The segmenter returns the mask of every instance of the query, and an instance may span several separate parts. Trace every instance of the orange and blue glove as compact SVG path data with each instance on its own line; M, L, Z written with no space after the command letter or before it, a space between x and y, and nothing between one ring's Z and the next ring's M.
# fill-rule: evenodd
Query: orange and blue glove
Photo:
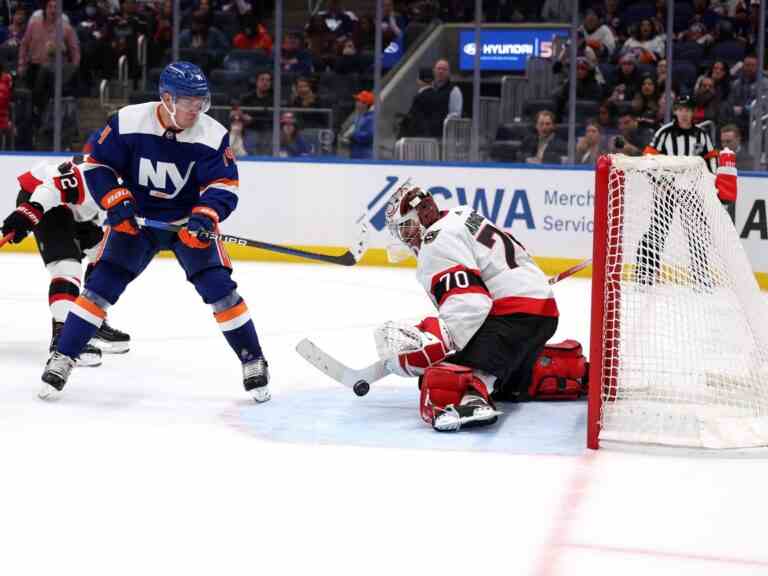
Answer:
M196 206L193 210L185 227L180 230L178 234L179 238L184 245L190 248L197 249L207 249L210 245L210 239L206 239L211 235L217 233L217 228L219 220L218 214L211 208L204 206Z

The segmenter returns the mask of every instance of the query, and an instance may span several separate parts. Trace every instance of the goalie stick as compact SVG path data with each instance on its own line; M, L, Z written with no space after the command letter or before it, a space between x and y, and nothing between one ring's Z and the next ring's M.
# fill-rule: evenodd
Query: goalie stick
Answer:
M354 391L357 396L364 396L370 391L370 384L387 376L390 372L385 366L385 360L380 360L362 369L355 369L348 367L321 349L309 339L303 339L296 346L297 353L319 370L338 382Z
M365 221L366 213L359 218L356 223L362 222L360 234L355 245L344 253L336 256L318 253L245 238L226 234L206 233L204 237L211 240L218 240L224 243L252 247L283 254L329 263L347 266L353 266L360 260L367 248L367 225ZM136 218L137 222L142 226L164 230L178 232L183 226L146 218Z
M587 258L581 262L553 276L548 279L548 283L551 285L555 284L573 275L582 270L588 266L592 263L592 258Z

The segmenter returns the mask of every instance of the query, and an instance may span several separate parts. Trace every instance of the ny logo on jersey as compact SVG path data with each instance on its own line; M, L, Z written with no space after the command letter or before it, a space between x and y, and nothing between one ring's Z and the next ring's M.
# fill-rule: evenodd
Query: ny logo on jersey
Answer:
M158 161L153 165L152 161L142 157L139 162L139 170L138 183L142 186L154 188L149 192L151 196L159 198L168 199L175 198L186 184L195 163L194 160L190 163L183 178L176 164L170 162ZM169 177L173 191L171 193L163 191L169 188L168 183Z

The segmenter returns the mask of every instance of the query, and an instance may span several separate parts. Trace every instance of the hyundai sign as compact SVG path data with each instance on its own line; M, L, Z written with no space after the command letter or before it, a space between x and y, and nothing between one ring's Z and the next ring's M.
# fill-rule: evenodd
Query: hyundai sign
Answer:
M517 28L502 30L481 30L481 36L482 51L480 57L480 70L525 71L527 59L531 57L551 58L553 54L553 41L555 36L568 37L570 31L566 28ZM459 38L460 43L459 66L460 70L470 70L474 69L475 47L475 30L461 30Z

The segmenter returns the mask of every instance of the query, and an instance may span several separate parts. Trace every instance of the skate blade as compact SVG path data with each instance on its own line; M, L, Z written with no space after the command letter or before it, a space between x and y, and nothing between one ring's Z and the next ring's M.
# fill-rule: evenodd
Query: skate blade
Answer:
M96 356L92 354L83 354L76 359L75 365L79 367L97 367L101 366L102 362L101 356Z
M38 393L38 398L42 400L49 401L53 401L57 400L62 396L62 392L58 390L54 387L47 383L43 383L39 392Z
M96 338L92 338L88 343L100 349L105 354L124 354L130 351L130 342L110 342Z

